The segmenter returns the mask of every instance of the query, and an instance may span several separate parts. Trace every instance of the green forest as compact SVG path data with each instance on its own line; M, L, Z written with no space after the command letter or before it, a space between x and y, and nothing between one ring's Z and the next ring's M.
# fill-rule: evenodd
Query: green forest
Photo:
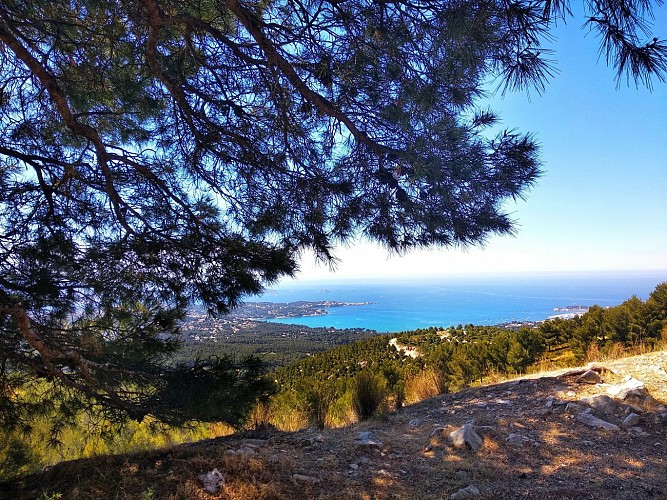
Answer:
M236 358L244 358L248 356L257 356L269 368L283 366L311 354L377 335L375 331L362 328L336 329L332 328L313 328L300 325L273 323L257 321L250 328L240 328L232 334L224 335L221 342L185 340L180 349L174 356L173 362L189 363L194 359L204 359L213 356L228 356Z
M646 301L634 296L614 308L591 307L587 313L570 319L555 318L539 323L537 327L513 330L498 326L459 325L455 327L434 327L380 336L366 330L305 329L300 326L262 323L254 339L250 332L231 338L231 342L184 344L177 356L181 361L206 356L235 356L258 355L267 359L265 380L273 385L273 395L255 406L244 428L272 427L293 431L307 426L326 427L342 426L367 418L380 418L409 404L472 385L500 380L508 376L619 356L632 352L663 348L667 340L667 282L657 286ZM224 424L191 422L186 426L171 427L152 419L121 424L92 418L82 410L75 416L76 425L58 429L58 435L52 435L52 424L64 407L48 407L29 427L0 433L0 478L5 479L25 474L58 461L109 453L118 453L155 448L227 434L236 430ZM50 390L47 382L23 388L37 403L42 392Z

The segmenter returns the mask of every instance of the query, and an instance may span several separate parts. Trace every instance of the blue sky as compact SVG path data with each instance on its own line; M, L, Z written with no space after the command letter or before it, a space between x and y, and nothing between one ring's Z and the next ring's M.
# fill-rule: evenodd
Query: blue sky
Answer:
M337 250L341 262L334 274L305 254L298 280L362 277L444 275L487 273L602 270L667 270L667 84L655 79L653 91L623 81L618 87L614 72L598 54L598 40L581 28L584 19L580 17L556 28L557 41L551 44L559 71L541 96L532 91L529 96L524 92L490 97L489 104L500 116L503 127L533 133L542 146L543 176L524 201L507 203L507 209L518 222L516 237L491 237L483 248L441 249L413 252L405 256L391 256L383 249L363 241ZM662 6L656 13L654 24L656 36L667 39L667 7Z

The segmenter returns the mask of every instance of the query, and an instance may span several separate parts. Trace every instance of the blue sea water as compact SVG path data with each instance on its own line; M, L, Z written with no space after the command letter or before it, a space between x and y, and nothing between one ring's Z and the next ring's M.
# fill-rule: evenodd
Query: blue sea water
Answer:
M454 326L459 324L492 325L514 321L539 321L555 314L554 308L575 305L599 305L604 307L617 305L635 295L645 301L658 283L667 282L667 271L642 271L638 272L580 273L554 273L534 275L504 275L410 279L334 280L318 282L294 282L282 284L251 300L277 302L308 301L373 302L366 305L329 308L327 315L271 320L276 322L298 324L314 327L365 328L383 332L397 332L432 326Z

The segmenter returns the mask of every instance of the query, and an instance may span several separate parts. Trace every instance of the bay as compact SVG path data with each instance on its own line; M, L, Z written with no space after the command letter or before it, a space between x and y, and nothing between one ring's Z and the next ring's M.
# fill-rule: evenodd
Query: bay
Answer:
M369 304L329 308L326 315L270 320L275 322L305 325L310 327L365 328L382 332L406 331L433 326L455 326L459 324L492 325L516 321L539 321L556 314L554 308L576 305L587 306L596 304L605 307L617 305L634 295L645 301L658 283L667 282L667 271L636 271L632 272L592 272L438 277L407 279L339 280L293 282L283 283L251 301L288 302L301 301L372 302Z

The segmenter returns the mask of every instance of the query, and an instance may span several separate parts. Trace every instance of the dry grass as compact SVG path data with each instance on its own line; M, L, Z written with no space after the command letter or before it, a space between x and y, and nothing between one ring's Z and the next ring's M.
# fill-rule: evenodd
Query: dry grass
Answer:
M372 419L343 428L320 431L312 429L291 433L275 431L235 435L148 453L95 458L60 464L43 473L0 486L0 497L15 500L57 493L68 499L298 499L444 499L459 489L474 483L480 490L482 499L529 498L544 500L581 498L641 500L667 498L665 475L667 468L667 428L653 419L667 402L667 351L604 362L612 371L604 373L605 384L620 382L628 375L643 381L654 399L632 404L645 420L641 424L647 435L642 437L626 431L609 432L586 427L565 411L545 408L547 397L575 401L585 396L606 391L607 385L577 385L572 378L556 378L563 370L435 397L401 410L385 420ZM477 453L452 449L442 433L433 430L449 426L453 429L470 420L483 428L484 447ZM218 493L212 496L202 489L198 475L216 468L222 472L227 481ZM362 447L354 442L358 432L370 429L384 444L382 448ZM532 440L521 448L510 446L506 438L516 432ZM313 484L295 478L295 474L316 478Z
M413 376L406 384L405 393L406 403L413 404L434 397L444 392L446 387L445 383L441 380L441 376L433 369L426 369Z

